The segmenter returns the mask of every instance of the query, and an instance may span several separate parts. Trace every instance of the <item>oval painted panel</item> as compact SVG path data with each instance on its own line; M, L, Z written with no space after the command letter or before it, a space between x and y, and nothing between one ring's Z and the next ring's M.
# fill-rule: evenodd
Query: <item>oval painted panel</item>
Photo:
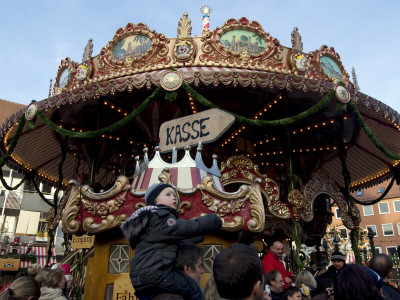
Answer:
M331 58L327 56L324 56L320 57L320 62L321 66L323 69L325 74L328 75L329 78L336 78L340 80L342 79L342 73L340 68L336 62Z
M65 68L60 75L59 81L58 88L65 88L66 84L67 85L69 78L70 80L71 70L69 68Z
M146 53L150 49L152 42L147 36L143 35L133 35L125 38L120 41L116 44L112 50L112 54L114 58L119 59L126 57L126 56L135 57L135 58L140 57Z
M250 54L257 54L265 50L266 45L264 39L256 33L246 30L232 30L224 33L220 38L220 42L226 49L236 53L240 53L241 51L246 50L250 52Z

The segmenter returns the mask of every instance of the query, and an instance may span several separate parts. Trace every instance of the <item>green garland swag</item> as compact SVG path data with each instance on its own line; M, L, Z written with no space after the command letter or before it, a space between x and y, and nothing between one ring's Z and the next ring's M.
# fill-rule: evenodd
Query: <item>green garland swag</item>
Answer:
M289 117L278 120L274 120L270 121L266 120L250 119L243 117L220 108L204 97L184 82L183 81L182 87L186 92L191 94L193 98L201 104L209 108L217 108L230 114L233 115L238 122L254 126L273 127L286 126L297 123L297 122L306 118L322 109L335 95L335 91L331 90L327 95L316 104L310 108L296 116Z
M359 230L358 228L356 229L352 229L350 234L352 247L355 257L357 264L362 264L362 258L358 247L359 237Z
M294 225L292 232L292 236L294 241L296 245L296 249L294 253L294 259L297 266L299 272L304 269L304 264L302 260L300 259L300 255L301 243L300 239L298 235L298 231L300 230L300 225L293 217L292 221Z
M74 138L92 138L100 136L105 133L111 133L116 130L123 126L132 120L144 110L151 102L155 98L163 91L162 86L158 86L155 90L140 106L128 115L122 119L118 121L112 125L99 130L84 132L77 132L68 130L61 128L44 116L43 112L38 112L38 115L44 123L48 126L53 130L62 135Z
M26 174L17 185L13 187L10 187L4 179L3 174L1 168L6 164L14 150L21 135L25 124L26 123L26 119L24 114L22 114L17 128L9 147L7 151L0 161L0 179L3 186L4 187L8 190L15 190L19 188L24 182L26 178Z
M400 155L393 153L387 149L386 148L376 137L368 126L364 121L361 115L357 109L353 101L352 100L349 102L349 106L350 110L355 118L361 125L364 131L371 140L379 150L383 152L385 155L394 160L400 160Z
M37 262L37 258L35 255L31 254L23 254L12 253L8 254L0 255L0 259L6 259L10 258L15 259L19 259L27 261L32 261L30 262L35 263Z

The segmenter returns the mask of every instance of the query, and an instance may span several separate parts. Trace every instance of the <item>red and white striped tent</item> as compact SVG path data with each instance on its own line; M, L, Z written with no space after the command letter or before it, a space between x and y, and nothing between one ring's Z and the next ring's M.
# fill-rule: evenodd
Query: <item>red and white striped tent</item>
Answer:
M37 263L41 265L42 267L46 265L47 253L47 247L45 246L35 246L31 248L30 254L36 255L37 259ZM28 248L27 246L16 247L14 246L8 246L7 251L9 253L13 253L15 249L16 250L18 254L27 254ZM27 260L22 260L21 258L19 268L25 268L32 264L32 262ZM55 248L52 248L52 256L50 259L49 263L50 265L54 263L56 263L56 259Z
M350 250L352 251L347 251L346 256L345 262L348 264L351 263L355 263L355 258L354 251Z

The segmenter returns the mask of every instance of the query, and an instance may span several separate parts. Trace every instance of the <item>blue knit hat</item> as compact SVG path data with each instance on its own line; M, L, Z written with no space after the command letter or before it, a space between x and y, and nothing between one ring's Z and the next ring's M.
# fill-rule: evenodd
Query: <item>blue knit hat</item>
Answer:
M151 185L145 193L145 199L146 205L156 205L155 202L156 199L161 192L163 190L168 187L175 189L171 185L163 183L156 183L152 185Z

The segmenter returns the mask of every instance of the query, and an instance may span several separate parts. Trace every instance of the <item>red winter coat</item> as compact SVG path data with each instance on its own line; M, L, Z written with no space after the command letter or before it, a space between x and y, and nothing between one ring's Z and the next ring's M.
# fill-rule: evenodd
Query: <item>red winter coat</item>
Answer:
M265 274L272 270L276 270L280 272L282 274L283 280L285 284L283 288L284 291L288 286L289 285L285 282L286 277L292 277L292 273L288 271L287 272L284 266L284 265L273 252L273 251L269 250L267 254L264 258L262 262L263 269Z

